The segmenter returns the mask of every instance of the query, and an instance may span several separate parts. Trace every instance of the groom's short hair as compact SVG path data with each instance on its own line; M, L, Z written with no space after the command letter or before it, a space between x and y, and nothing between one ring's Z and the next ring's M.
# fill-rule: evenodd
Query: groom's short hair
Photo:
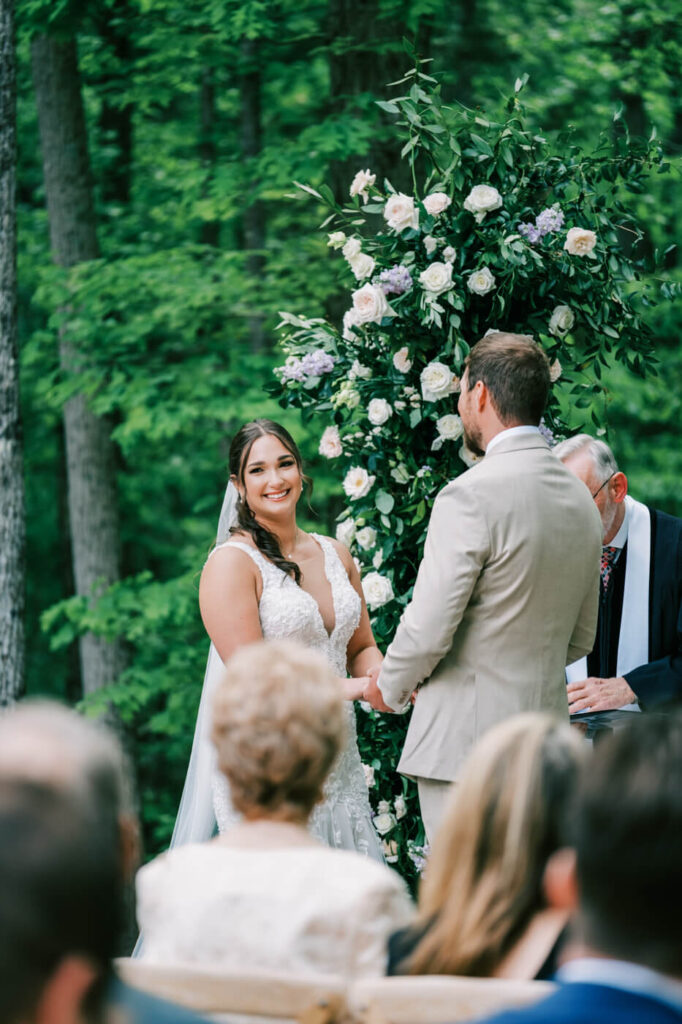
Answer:
M540 346L530 336L500 332L490 332L474 345L466 363L468 388L472 388L479 380L485 384L501 421L506 425L523 424L538 425L545 409L550 387L550 370L548 358Z

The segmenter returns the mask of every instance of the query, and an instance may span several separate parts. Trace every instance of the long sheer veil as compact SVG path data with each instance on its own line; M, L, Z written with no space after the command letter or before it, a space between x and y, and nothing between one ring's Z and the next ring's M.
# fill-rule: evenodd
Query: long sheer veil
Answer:
M209 651L189 764L171 842L171 848L191 842L200 842L211 838L216 829L215 815L213 809L212 782L216 766L216 754L210 737L212 699L223 670L223 664L212 642ZM238 492L230 480L226 489L220 515L215 545L220 545L229 539L231 527L236 523Z

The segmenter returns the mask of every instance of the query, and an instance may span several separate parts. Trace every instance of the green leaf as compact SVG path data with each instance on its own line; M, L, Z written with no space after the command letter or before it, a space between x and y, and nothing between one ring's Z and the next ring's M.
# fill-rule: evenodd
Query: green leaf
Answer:
M385 491L381 490L377 492L375 499L375 507L381 512L387 514L391 512L395 504L395 500L393 496Z

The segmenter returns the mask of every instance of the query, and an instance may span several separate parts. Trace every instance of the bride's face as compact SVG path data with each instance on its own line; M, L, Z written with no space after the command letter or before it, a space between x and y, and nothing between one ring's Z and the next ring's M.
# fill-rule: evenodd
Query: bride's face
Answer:
M278 438L272 435L264 435L254 442L247 457L242 476L243 482L239 487L249 506L256 517L270 518L294 511L302 490L302 477L294 456L282 443Z

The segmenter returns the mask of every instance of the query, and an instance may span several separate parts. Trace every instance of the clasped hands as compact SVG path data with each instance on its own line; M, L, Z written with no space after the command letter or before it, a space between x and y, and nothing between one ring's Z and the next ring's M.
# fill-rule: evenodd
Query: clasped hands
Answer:
M594 676L587 679L569 684L567 690L570 714L583 713L587 711L597 712L609 710L617 710L625 705L636 701L637 697L623 677L599 678Z

